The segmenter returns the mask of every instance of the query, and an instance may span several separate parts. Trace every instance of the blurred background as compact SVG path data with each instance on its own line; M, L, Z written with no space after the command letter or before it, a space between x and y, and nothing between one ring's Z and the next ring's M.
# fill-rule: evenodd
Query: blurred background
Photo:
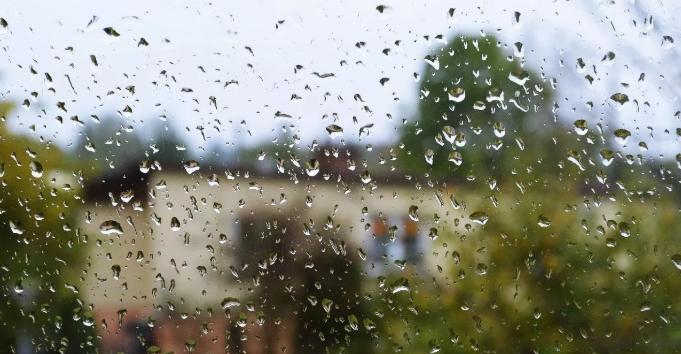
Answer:
M4 237L0 260L0 349L10 353L368 353L538 353L561 352L620 353L675 353L680 351L681 225L678 185L681 165L679 110L679 28L674 18L681 5L662 1L557 1L534 5L489 1L458 6L437 1L420 4L350 2L255 2L239 4L128 1L87 5L74 1L50 4L25 0L0 9L0 224Z

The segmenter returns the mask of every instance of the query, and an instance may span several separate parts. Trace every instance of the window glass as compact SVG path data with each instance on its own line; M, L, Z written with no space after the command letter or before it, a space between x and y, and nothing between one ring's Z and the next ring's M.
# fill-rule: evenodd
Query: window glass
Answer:
M470 2L262 1L242 2L178 1L54 2L9 0L0 10L0 352L15 353L559 353L679 353L681 349L681 193L681 94L679 2L657 0L512 2L497 0Z

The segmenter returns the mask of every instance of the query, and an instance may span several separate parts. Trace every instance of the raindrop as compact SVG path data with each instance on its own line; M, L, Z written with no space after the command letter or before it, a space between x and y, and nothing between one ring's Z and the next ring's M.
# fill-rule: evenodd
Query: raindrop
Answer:
M424 58L424 61L428 64L435 70L439 70L440 66L439 60L436 56L432 55L429 55Z
M200 164L195 160L189 160L184 163L184 167L185 171L189 174L191 174L199 170L200 168Z
M415 205L411 205L409 208L408 214L410 219L418 223L419 219L417 211L418 213L418 207Z
M335 124L331 124L326 127L326 131L327 131L329 136L333 139L337 138L342 137L343 133L343 128L340 126Z
M10 228L12 232L12 233L20 235L24 233L24 230L22 226L18 221L14 221L10 220L9 223Z
M481 211L476 211L471 214L470 215L469 217L472 221L477 223L481 225L485 225L488 221L489 217L488 216L485 212Z
M671 258L673 264L677 269L681 271L681 254L674 254Z
M409 287L407 279L403 278L399 278L401 279L398 279L390 286L389 291L394 294L397 293L402 292L406 292L410 290Z
M551 226L551 222L547 217L543 215L539 215L537 222L537 224L541 227L545 228Z
M102 30L108 35L114 37L119 37L120 35L114 28L110 27L107 27Z
M614 61L616 56L614 52L610 51L606 53L601 60L602 63L603 61L605 65L611 65Z
M630 131L629 131L625 129L619 129L615 130L614 134L617 139L616 139L620 144L624 144L626 141L631 135Z
M609 166L612 162L614 159L615 154L612 150L605 148L600 151L601 160L603 165L605 166Z
M42 177L43 173L43 167L41 163L37 161L31 161L29 165L30 171L31 169L31 174L34 178L38 178Z
M118 280L120 276L121 270L121 269L120 265L112 265L111 267L113 279Z
M628 223L624 222L620 222L618 225L619 231L621 236L626 238L630 236L631 236L631 231L629 226Z
M521 13L517 11L514 11L513 18L513 24L515 28L520 27L520 23Z
M478 263L476 267L476 273L479 275L485 275L487 272L487 265L486 265L483 263Z
M431 148L427 149L424 155L425 161L430 165L432 165L433 164L434 152Z
M319 173L320 169L320 164L318 160L313 158L306 162L305 167L307 175L312 177L317 175Z
M506 132L505 127L502 122L495 122L493 126L494 133L496 137L500 138L504 136Z
M451 151L448 156L448 161L452 162L454 165L459 166L462 164L463 160L462 154L458 151Z
M457 102L457 103L462 102L465 98L465 90L459 86L448 91L448 96L450 101Z
M668 35L664 35L662 39L662 48L665 49L670 49L674 47L674 38Z
M629 97L625 94L621 93L615 93L609 98L612 100L620 104L620 105L624 105L625 103L629 101Z
M323 308L326 313L330 313L331 309L332 309L333 301L327 298L323 298L321 302Z
M574 129L577 134L581 136L587 134L588 130L588 126L586 120L582 119L581 119L574 121Z
M107 220L102 223L99 228L100 232L105 235L116 234L123 234L123 230L121 226L117 221L111 220Z
M179 231L181 227L180 221L176 218L178 217L172 217L171 220L170 226L172 231Z
M131 201L134 196L134 191L133 189L129 189L120 193L120 198L123 202L128 203Z
M481 110L485 110L486 106L483 101L475 101L473 105L473 109L483 111Z
M456 132L454 128L451 126L447 125L443 127L442 132L444 138L451 144L455 143L454 142Z
M227 297L223 299L221 303L221 307L226 310L227 309L234 307L240 306L240 304L241 304L239 300L233 297Z
M365 170L360 176L361 181L366 184L370 182L371 182L372 178L368 170Z

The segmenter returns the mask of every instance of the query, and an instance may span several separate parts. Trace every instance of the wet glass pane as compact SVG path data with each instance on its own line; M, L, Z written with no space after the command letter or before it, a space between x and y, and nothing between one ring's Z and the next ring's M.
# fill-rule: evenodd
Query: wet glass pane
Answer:
M681 186L681 130L680 3L674 1L402 2L331 1L238 2L124 1L99 3L12 1L0 7L0 351L10 353L561 353L679 353L681 349Z

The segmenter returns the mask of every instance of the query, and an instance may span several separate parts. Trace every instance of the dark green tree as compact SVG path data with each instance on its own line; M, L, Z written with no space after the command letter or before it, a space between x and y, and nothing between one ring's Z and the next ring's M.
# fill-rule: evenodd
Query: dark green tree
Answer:
M7 103L0 103L0 188L2 196L0 200L0 226L3 236L3 242L0 251L0 280L2 284L0 295L0 348L8 352L25 351L40 353L44 352L81 353L94 351L94 319L91 312L84 308L76 285L88 238L80 232L76 218L81 201L78 197L78 177L70 172L71 164L58 148L50 143L15 134L8 129L6 116L12 106Z
M510 172L515 160L531 161L532 157L521 155L539 146L550 146L553 130L542 124L543 118L550 115L551 97L550 90L544 79L522 67L511 55L511 51L491 36L481 37L460 36L452 39L449 45L426 57L427 65L420 82L420 98L416 120L404 126L401 133L402 152L400 159L403 171L420 174L426 172L433 176L460 179L470 174L499 177Z

